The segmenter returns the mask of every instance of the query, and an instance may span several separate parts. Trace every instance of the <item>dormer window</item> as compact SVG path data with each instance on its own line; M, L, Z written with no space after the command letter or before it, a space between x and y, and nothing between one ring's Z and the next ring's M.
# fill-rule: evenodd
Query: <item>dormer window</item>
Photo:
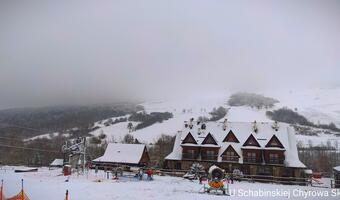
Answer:
M272 137L266 145L266 147L273 147L284 148L284 147L280 141L277 137L278 136L274 135Z
M196 140L195 139L190 132L189 132L185 138L182 142L182 144L197 144Z
M223 152L221 156L223 161L233 161L238 162L238 161L240 157L233 147L230 144L227 149Z
M260 147L260 145L254 136L251 134L243 145L244 146L251 146Z
M232 130L230 130L227 135L224 139L223 142L230 142L239 143L239 141L236 137Z
M202 143L202 145L206 144L210 144L217 145L217 143L215 139L214 138L211 133L208 133L208 134L205 138Z

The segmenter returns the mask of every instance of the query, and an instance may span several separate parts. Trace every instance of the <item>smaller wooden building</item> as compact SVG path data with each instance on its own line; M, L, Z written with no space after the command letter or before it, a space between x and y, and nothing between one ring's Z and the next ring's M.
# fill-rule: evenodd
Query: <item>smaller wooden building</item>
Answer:
M115 167L120 165L133 166L147 166L149 162L150 158L145 144L131 144L113 143L109 143L105 151L104 155L92 161L92 164L101 168L110 168Z
M333 187L336 188L340 188L340 166L335 167L333 168L334 174L334 183Z
M64 160L62 159L55 159L50 165L49 167L52 168L59 168L63 167L64 163Z

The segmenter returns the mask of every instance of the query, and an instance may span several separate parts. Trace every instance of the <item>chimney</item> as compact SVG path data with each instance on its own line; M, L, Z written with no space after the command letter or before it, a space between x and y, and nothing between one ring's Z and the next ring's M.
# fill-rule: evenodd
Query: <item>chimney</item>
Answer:
M278 131L279 127L278 123L279 122L275 121L272 126L272 128L276 131Z
M227 126L227 122L228 122L227 118L226 118L223 123L223 126L222 127L224 131L226 130Z
M253 130L256 134L258 131L256 119L253 123Z

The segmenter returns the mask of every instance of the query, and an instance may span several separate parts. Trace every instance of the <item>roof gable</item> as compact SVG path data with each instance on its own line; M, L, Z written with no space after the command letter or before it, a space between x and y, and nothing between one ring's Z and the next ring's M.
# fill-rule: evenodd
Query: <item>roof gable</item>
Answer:
M261 147L257 140L256 139L253 135L252 133L248 138L243 145L244 146L250 146Z
M104 155L92 161L99 162L103 162L122 163L135 164L139 164L143 155L143 154L147 153L145 144L131 144L113 143L109 143L105 151Z
M190 143L191 144L197 144L197 142L190 132L189 132L182 142L182 144Z
M230 130L224 139L223 142L232 142L239 143L239 141L235 135L232 130Z
M221 154L221 156L226 155L227 152L234 152L236 156L237 155L240 159L240 156L236 151L230 144L225 151Z
M208 133L208 134L202 142L201 144L203 145L206 144L212 144L217 145L217 143L215 139L214 138L211 133Z
M277 137L278 136L274 135L272 137L266 145L265 147L273 147L284 148L284 147L280 141Z

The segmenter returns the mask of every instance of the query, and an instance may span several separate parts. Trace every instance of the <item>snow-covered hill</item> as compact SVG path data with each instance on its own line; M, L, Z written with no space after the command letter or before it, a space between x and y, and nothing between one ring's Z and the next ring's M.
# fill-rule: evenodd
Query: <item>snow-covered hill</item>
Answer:
M183 122L192 118L197 118L200 116L210 117L209 111L220 106L230 109L225 117L230 121L238 122L239 121L251 122L255 121L272 121L265 115L266 109L260 109L243 106L239 107L229 107L226 103L231 93L226 92L215 95L206 95L188 99L181 99L162 101L152 101L141 104L147 113L156 112L169 112L173 113L173 118L166 120L161 123L157 123L145 128L131 132L131 134L140 141L147 143L153 143L161 134L175 135L177 131L181 130L183 126ZM340 88L334 88L332 89L297 90L283 91L267 91L263 93L267 96L275 98L280 101L273 109L284 107L295 109L302 114L315 123L328 123L333 122L340 128ZM113 138L119 142L130 131L127 127L128 122L123 122L107 126L96 123L95 126L101 126L89 134L98 135L102 133L106 134L109 140ZM340 138L332 134L320 134L316 136L297 135L300 144L305 145L313 144L314 145L326 145L329 140L333 146L340 142ZM135 125L139 122L132 122Z

